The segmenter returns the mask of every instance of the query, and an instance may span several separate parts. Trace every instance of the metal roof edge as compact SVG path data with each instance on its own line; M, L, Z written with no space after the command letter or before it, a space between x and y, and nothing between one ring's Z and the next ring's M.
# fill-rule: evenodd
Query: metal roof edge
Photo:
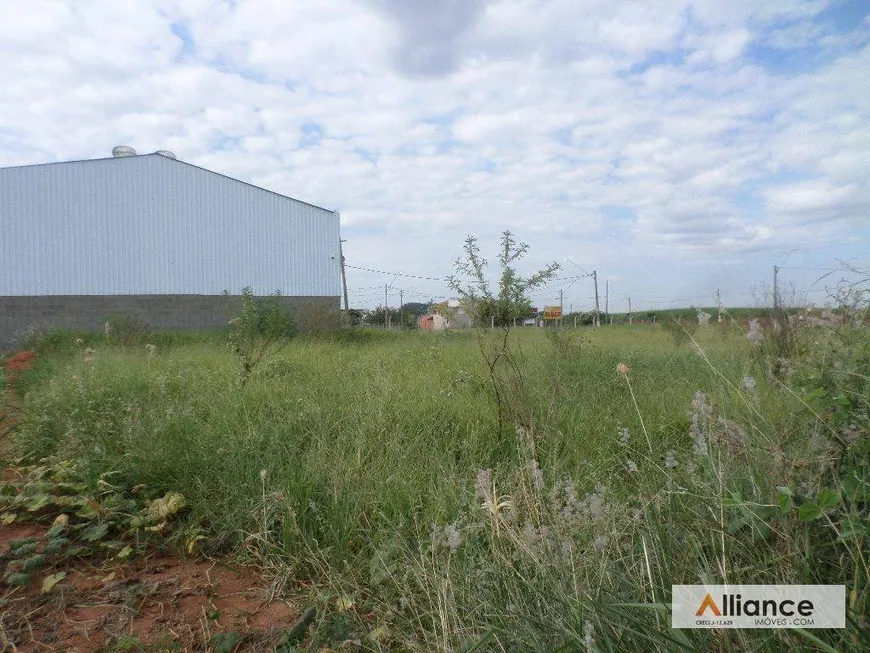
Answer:
M50 162L12 166L0 166L0 171L35 167L85 163L111 161L133 160L144 157L158 157L164 161L186 165L211 174L240 183L271 194L303 204L339 216L339 211L330 209L262 187L252 183L179 159L175 159L161 155L154 152L125 157L104 157L93 159L86 159Z

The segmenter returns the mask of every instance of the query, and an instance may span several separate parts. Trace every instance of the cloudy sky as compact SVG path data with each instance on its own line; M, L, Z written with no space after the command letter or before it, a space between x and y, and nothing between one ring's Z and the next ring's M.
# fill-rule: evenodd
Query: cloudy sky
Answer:
M635 309L711 303L718 288L726 305L748 305L770 284L772 265L783 266L781 280L820 304L838 273L812 284L840 259L868 266L870 236L870 3L864 0L620 0L0 0L0 166L108 156L113 145L127 143L144 152L171 148L181 159L341 212L351 303L368 307L383 303L383 284L390 285L389 302L426 300L447 294L444 283L468 233L477 236L492 259L499 232L508 227L531 246L526 272L553 260L563 262L560 279L533 297L537 305L557 303L561 289L566 308L590 308L593 283L581 274L597 269L602 296L608 279L611 311L625 310L630 295Z

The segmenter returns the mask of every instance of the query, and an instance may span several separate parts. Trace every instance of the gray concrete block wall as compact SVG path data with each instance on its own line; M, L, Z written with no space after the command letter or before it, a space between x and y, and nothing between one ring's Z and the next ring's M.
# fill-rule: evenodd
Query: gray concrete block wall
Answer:
M116 295L110 296L85 295L81 296L0 296L0 351L11 351L29 331L48 331L57 329L91 331L102 331L106 320L113 315L135 315L153 329L202 330L225 326L230 316L237 314L241 304L241 298L237 296L211 295ZM339 297L280 297L281 303L295 315L299 326L303 331L314 331L333 327L338 324L340 313Z

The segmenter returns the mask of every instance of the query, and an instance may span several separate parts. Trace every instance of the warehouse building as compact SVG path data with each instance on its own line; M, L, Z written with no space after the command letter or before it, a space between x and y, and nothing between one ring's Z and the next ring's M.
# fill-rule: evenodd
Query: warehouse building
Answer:
M283 303L296 313L303 328L335 323L340 311L341 268L339 214L175 159L170 151L138 156L131 147L118 146L110 158L0 168L0 350L11 348L29 329L101 329L108 316L133 315L154 328L199 329L225 325L241 290L249 286L258 297L281 291Z

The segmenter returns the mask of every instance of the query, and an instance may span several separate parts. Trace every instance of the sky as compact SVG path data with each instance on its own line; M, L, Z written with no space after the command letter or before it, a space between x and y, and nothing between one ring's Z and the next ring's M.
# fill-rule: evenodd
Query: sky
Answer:
M531 295L534 303L584 311L593 308L592 270L597 271L602 311L607 288L610 312L659 308L715 304L717 289L725 306L765 305L776 264L781 285L797 299L822 305L846 264L870 268L870 0L620 0L136 0L0 0L0 166L106 157L114 145L130 144L141 153L169 148L181 159L340 212L351 307L371 307L400 301L426 301L452 295L443 280L452 273L466 236L474 235L487 259L495 260L500 232L509 229L530 248L518 271L527 275L555 260L563 266L555 281Z

